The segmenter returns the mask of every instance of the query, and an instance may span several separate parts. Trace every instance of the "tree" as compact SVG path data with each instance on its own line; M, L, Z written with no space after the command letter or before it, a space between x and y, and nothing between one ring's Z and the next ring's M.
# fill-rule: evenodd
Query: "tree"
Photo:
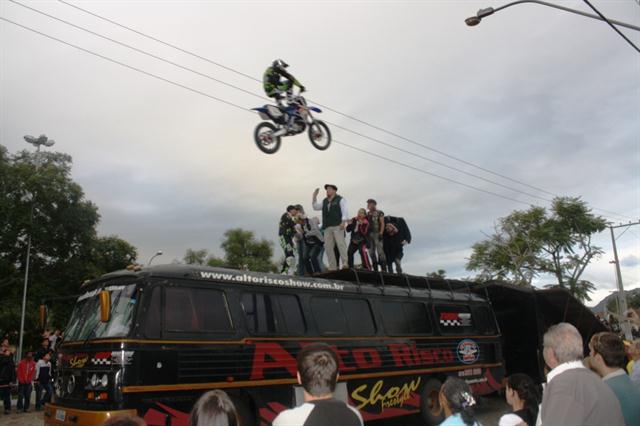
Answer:
M191 249L187 249L187 250L183 259L186 264L190 264L205 265L208 252L206 249L195 250Z
M592 244L591 237L605 229L607 223L603 217L593 215L585 202L578 198L558 197L553 200L550 211L540 207L535 207L522 211L515 211L508 216L499 219L493 235L473 245L471 255L466 266L468 270L479 271L479 280L509 280L521 285L531 285L533 279L544 274L550 274L555 277L556 285L567 289L580 300L590 300L589 294L595 287L590 281L580 279L588 264L603 253L601 248Z
M240 269L246 269L254 271L269 272L276 272L279 268L272 262L273 250L273 246L272 242L265 239L257 240L252 231L247 231L240 228L226 230L221 247L225 252L224 260L229 267Z
M439 269L436 271L425 274L429 278L434 278L445 279L446 277L446 270L442 269Z
M71 179L72 158L66 154L51 152L30 153L23 151L11 156L5 147L0 144L0 292L0 330L19 330L22 296L28 242L31 241L27 312L25 330L33 336L37 335L37 307L42 299L78 294L81 283L109 271L122 268L136 257L135 248L115 236L100 238L96 235L96 227L100 219L97 206L85 198L82 188ZM73 306L69 303L62 303L54 307L51 313L56 322L54 326L63 327Z
M186 253L183 259L186 264L192 264L205 265L216 267L226 267L236 269L244 269L253 271L268 272L278 272L278 267L272 262L273 250L273 243L265 239L257 240L253 232L238 228L226 230L221 246L225 254L223 260L214 256L208 256L208 251L205 249L197 250L187 249Z

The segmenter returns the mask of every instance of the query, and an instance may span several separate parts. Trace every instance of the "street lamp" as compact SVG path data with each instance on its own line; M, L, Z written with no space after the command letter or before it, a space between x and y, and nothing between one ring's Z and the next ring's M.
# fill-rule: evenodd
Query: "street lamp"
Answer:
M150 259L147 266L150 266L154 258L163 254L164 253L160 250L158 250Z
M465 19L465 23L469 26L477 26L482 20L482 19L508 7L524 3L533 3L558 9L568 12L603 21L608 22L624 27L638 31L640 31L640 27L626 23L607 18L606 20L599 16L547 2L534 0L521 0L519 1L515 1L496 8L490 7L479 10L476 15Z
M35 199L32 195L30 214L30 227L27 240L28 241L26 261L25 264L25 273L23 289L23 294L21 318L18 351L18 360L22 359L22 353L24 333L24 327L27 295L30 261L31 239L33 219L33 215ZM49 137L43 134L36 138L29 135L25 135L24 138L26 142L35 146L36 148L36 159L35 164L37 173L39 163L39 158L40 148L43 146L50 147L54 145L55 141L47 138Z

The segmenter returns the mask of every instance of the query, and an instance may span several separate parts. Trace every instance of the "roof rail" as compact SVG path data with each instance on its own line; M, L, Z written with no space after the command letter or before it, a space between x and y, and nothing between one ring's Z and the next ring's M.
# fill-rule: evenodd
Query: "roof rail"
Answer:
M468 294L468 301L471 301L472 299L472 293L471 288L469 284L466 280L462 281L464 282L467 288Z
M426 283L426 287L428 290L430 302L432 299L432 292L428 277L426 276L425 275L424 279Z
M356 269L352 267L351 271L353 271L356 280L356 284L358 289L358 293L362 293L361 287L360 278Z
M403 273L404 279L405 277L406 284L408 288L408 292L409 296L412 296L412 288L410 282L409 277L407 274Z
M384 296L385 294L385 288L384 277L382 272L377 273L379 274L381 286L381 292Z
M451 285L450 280L445 278L445 281L449 289L451 300L453 300L455 299L453 290Z

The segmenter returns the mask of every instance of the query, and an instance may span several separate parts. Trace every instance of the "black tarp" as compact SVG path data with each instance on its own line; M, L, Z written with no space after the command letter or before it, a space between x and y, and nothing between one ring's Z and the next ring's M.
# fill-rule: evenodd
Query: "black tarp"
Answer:
M585 356L588 352L587 343L593 334L602 331L607 331L605 327L592 312L565 289L559 287L539 290L531 287L522 287L500 283L491 283L474 288L478 292L486 292L489 297L501 330L503 353L505 361L506 374L526 373L538 382L544 381L544 362L542 354L542 338L547 329L552 325L561 322L572 323L582 335L585 347Z

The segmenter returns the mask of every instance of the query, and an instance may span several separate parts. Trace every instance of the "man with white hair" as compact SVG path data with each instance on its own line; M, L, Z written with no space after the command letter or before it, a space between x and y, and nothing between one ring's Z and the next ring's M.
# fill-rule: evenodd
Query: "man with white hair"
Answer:
M594 373L585 367L582 361L584 352L582 336L574 326L568 323L559 323L549 328L543 339L543 356L547 365L551 370L547 375L547 383L543 396L541 411L542 426L568 425L624 426L624 421L619 403L615 395L607 385Z

